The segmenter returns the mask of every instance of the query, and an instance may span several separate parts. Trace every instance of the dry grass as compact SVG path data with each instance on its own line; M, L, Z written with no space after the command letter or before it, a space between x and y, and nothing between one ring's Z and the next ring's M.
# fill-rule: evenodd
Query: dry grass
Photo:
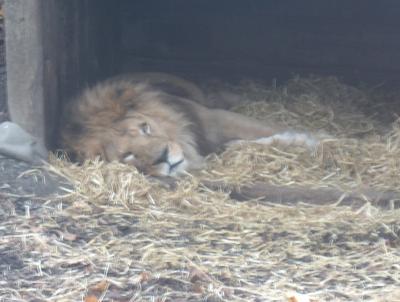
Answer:
M281 301L287 301L285 295L291 291L305 293L317 301L400 301L400 209L383 210L368 202L360 208L339 205L336 199L326 206L302 203L287 205L256 201L238 202L231 199L229 193L208 189L201 184L202 180L211 180L240 185L260 181L283 185L307 185L313 187L335 187L350 191L365 185L381 190L399 191L400 139L399 122L394 122L391 126L356 108L369 108L374 101L367 92L343 85L333 78L296 78L281 88L272 88L250 82L231 89L243 100L256 100L239 106L234 110L262 119L277 120L288 125L331 134L335 139L326 139L314 153L300 147L261 146L252 144L231 147L221 154L209 156L207 170L181 179L176 189L171 190L142 176L135 169L116 163L88 162L79 167L55 157L48 169L71 180L75 188L64 195L42 202L40 207L19 213L11 203L5 203L2 214L0 249L3 274L0 291L4 301Z

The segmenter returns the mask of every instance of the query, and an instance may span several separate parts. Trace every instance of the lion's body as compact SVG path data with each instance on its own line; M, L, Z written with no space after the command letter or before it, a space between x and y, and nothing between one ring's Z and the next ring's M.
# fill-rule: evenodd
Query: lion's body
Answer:
M98 156L109 161L116 160L132 164L145 173L155 175L174 175L202 167L204 156L215 151L224 144L237 140L251 140L268 137L281 133L283 128L273 125L266 125L247 117L226 110L209 109L192 101L203 97L201 90L191 83L176 77L158 73L145 73L142 78L140 74L113 78L98 84L92 88L86 90L75 100L70 105L62 135L63 146L66 150L76 154L79 160Z

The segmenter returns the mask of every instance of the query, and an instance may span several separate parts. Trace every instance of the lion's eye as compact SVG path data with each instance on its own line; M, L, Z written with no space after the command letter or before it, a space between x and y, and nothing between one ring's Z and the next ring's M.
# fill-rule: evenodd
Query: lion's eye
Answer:
M123 154L122 157L122 161L126 163L133 162L131 161L135 160L135 156L134 154L130 152L127 152Z
M140 133L142 135L150 135L151 133L151 129L149 124L145 122L144 122L139 125Z

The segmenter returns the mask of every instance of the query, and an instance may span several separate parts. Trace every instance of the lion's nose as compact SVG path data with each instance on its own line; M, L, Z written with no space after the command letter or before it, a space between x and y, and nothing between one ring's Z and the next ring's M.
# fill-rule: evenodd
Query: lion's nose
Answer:
M169 142L167 146L168 151L167 154L167 162L172 166L176 166L182 162L184 158L184 156L181 148L178 144Z
M169 149L168 147L165 147L162 152L160 157L154 162L154 166L155 165L162 163L168 163L168 159Z
M172 167L178 166L181 162L182 163L184 158L183 155L181 148L177 145L173 143L168 143L166 147L162 150L160 157L154 162L154 165L165 163L169 164Z
M154 168L156 169L154 173L155 175L164 176L168 175L169 176L173 176L183 172L187 168L187 164L185 160L183 151L180 145L173 142L169 142L164 149L161 150L159 158L153 163Z

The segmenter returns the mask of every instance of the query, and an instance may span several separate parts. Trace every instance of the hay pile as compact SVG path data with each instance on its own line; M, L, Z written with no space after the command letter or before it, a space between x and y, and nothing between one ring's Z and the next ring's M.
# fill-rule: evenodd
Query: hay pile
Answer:
M231 147L221 154L209 156L207 170L182 178L174 191L146 178L134 169L117 163L88 162L79 167L61 159L54 159L50 170L71 180L76 186L64 196L47 201L39 208L16 212L12 204L6 204L0 212L2 217L0 249L3 277L0 297L10 301L288 301L287 294L292 291L306 294L315 301L400 301L400 238L400 209L383 210L367 202L360 208L338 205L337 200L327 205L305 204L286 205L254 201L238 202L231 199L228 192L209 189L201 184L204 179L239 185L260 181L283 185L301 184L316 187L336 187L348 190L366 185L383 190L399 191L400 125L396 122L390 127L356 108L374 101L365 93L339 83L336 79L296 78L280 89L247 83L232 90L242 98L257 101L238 106L234 110L263 119L279 120L289 125L333 134L335 138L325 140L315 153L300 147L262 146L251 144Z
M383 190L400 190L400 180L398 176L400 169L400 124L393 112L392 119L383 119L373 118L388 110L385 103L377 104L377 100L360 90L340 83L336 78L295 78L281 88L270 88L250 82L236 88L236 93L240 94L241 105L234 107L234 111L263 120L283 124L291 128L332 135L323 141L314 153L303 147L280 148L276 146L265 146L250 144L230 148L221 155L209 157L210 168L204 173L210 178L231 183L241 184L256 181L263 181L286 185L297 184L317 187L324 186L338 187L349 190L364 186L369 186Z

